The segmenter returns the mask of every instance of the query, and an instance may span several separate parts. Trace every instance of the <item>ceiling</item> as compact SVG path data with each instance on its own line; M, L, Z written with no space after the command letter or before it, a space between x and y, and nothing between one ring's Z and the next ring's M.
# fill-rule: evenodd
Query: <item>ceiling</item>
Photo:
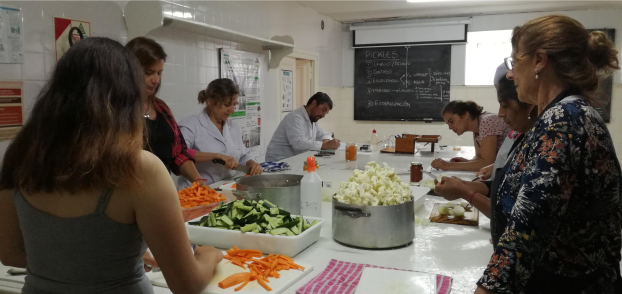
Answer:
M421 3L410 3L405 0L397 1L390 0L372 1L345 1L297 1L300 5L310 8L337 21L344 23L397 19L445 17L456 16L470 16L492 14L546 11L615 8L622 8L622 1L450 1L429 2Z

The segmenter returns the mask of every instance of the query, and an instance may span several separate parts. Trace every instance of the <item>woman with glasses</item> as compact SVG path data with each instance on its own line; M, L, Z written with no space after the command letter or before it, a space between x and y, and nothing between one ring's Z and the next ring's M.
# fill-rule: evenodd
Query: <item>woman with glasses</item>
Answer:
M514 81L520 101L538 106L538 116L532 128L526 133L521 145L507 166L505 177L499 185L495 210L507 219L507 224L483 275L478 282L477 293L622 293L622 280L620 276L622 213L620 189L621 171L611 137L603 120L592 106L601 74L609 74L618 68L617 50L603 32L588 33L579 22L566 16L552 15L535 19L514 29L512 40L512 57L505 60L509 70L507 78Z

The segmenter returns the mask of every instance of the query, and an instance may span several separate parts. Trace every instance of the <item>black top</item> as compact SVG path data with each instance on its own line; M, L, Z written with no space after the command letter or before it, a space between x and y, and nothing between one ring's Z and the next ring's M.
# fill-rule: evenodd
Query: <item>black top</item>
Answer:
M172 147L174 140L174 133L171 127L161 113L156 111L157 115L155 121L148 118L146 120L148 136L148 146L145 146L145 150L149 151L156 155L164 164L170 173L170 166L173 162L172 153Z

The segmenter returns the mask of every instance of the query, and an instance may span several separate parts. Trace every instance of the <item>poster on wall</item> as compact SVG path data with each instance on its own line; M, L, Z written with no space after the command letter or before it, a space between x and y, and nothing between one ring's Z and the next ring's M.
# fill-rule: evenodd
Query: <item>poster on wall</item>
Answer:
M289 70L282 70L281 84L282 86L282 107L281 112L291 112L293 109L293 72Z
M246 52L228 49L220 49L220 78L230 78L239 88L240 92L238 105L230 117L230 119L239 125L242 131L242 140L246 147L250 149L252 155L256 157L263 154L260 137L261 133L261 104L262 100L261 93L262 84L261 73L263 69L263 54Z
M90 22L54 17L55 35L56 61L58 61L72 45L84 38L91 37L91 31Z
M6 140L13 139L22 127L23 123L23 82L4 81L0 81L0 140Z
M22 25L22 13L20 9L4 7L0 7L0 63L23 63L24 54L23 51L23 42L24 44Z

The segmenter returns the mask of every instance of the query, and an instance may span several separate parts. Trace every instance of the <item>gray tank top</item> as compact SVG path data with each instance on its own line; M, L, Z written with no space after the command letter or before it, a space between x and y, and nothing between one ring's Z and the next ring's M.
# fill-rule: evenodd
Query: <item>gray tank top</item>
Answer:
M15 191L13 198L18 215L27 255L28 271L22 293L153 293L153 289L144 272L142 257L147 247L136 224L123 224L113 221L103 213L112 191L107 189L100 196L95 213L75 218L60 218L43 212L30 205L19 191Z

